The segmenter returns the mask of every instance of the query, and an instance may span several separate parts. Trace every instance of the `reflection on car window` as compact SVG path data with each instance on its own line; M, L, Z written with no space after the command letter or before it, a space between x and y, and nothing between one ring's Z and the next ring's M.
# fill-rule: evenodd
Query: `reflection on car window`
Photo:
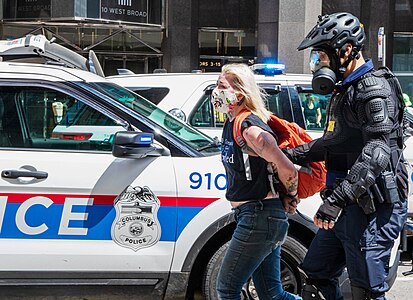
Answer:
M320 130L320 131L324 129L325 122L326 118L326 109L328 102L331 98L331 94L325 95L317 94L312 92L311 88L310 86L305 88L299 89L299 95L303 113L305 120L306 125L306 129Z
M89 83L89 86L93 86L94 88L112 99L145 116L164 129L171 133L176 137L196 149L205 149L204 152L209 152L216 153L220 151L217 147L204 147L214 142L211 138L166 112L158 108L156 105L135 93L113 83L107 82L97 82L95 83Z
M111 151L113 134L124 129L102 113L67 94L55 90L42 87L0 87L0 88L6 115L2 119L2 133L3 137L0 141L2 147L17 147L51 149L62 149L102 151Z

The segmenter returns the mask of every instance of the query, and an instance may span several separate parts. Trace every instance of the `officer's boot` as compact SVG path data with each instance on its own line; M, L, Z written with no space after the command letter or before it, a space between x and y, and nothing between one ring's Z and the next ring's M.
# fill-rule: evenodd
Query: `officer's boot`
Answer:
M371 299L371 295L370 291L363 288L352 285L351 284L352 299L355 300L369 300Z

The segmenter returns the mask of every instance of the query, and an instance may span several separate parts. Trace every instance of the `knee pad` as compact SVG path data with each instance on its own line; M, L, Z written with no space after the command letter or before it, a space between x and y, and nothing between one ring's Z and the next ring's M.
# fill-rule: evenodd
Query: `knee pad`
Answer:
M326 300L326 299L318 289L313 285L309 284L306 284L303 286L302 293L301 297L302 295L303 300Z

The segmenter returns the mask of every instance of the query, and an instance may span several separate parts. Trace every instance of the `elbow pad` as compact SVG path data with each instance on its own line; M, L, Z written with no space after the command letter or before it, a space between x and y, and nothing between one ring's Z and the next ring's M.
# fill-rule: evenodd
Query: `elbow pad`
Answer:
M363 149L362 153L356 162L352 167L346 178L333 192L337 194L335 198L347 199L351 202L355 201L362 195L367 192L368 188L375 183L376 179L385 168L386 168L390 161L390 148L387 144L380 140L374 140L367 143L367 144Z

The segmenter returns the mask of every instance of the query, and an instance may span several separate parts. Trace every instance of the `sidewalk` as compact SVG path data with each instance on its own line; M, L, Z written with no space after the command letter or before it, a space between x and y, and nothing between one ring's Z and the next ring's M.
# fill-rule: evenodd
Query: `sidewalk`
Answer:
M387 300L408 300L413 298L413 275L405 276L401 273L412 270L412 266L411 261L407 262L404 261L400 263L398 270L398 275L396 280L392 288L386 295Z

